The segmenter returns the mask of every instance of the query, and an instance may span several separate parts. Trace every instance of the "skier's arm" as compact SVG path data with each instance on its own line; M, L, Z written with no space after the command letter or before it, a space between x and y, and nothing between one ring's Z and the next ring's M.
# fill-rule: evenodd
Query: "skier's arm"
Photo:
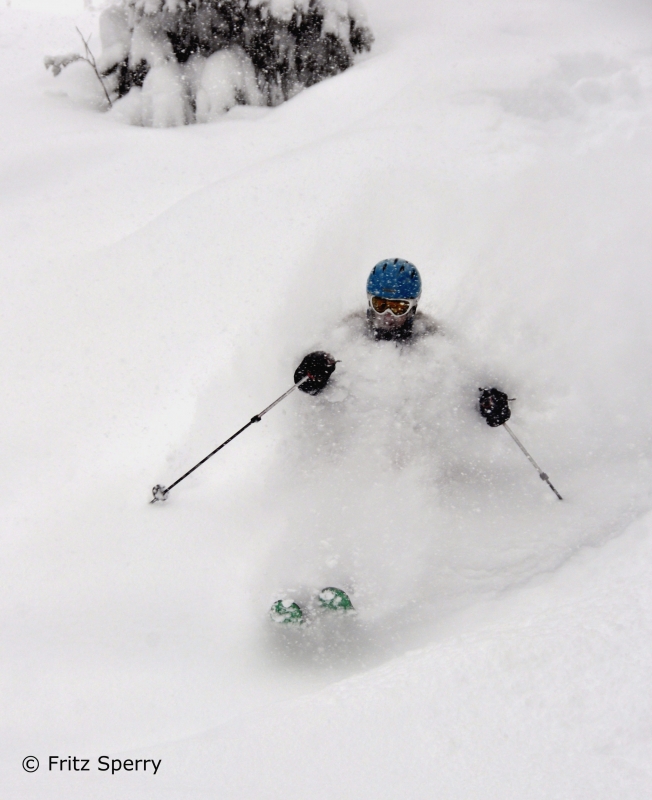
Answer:
M478 410L490 427L496 427L501 425L508 421L511 415L507 394L492 386L492 388L479 388L480 395L478 403Z

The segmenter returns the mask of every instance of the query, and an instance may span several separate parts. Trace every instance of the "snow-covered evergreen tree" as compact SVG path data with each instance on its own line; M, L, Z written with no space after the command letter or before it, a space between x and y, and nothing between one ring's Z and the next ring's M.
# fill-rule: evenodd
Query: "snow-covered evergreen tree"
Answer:
M210 120L237 104L277 105L301 90L350 67L356 54L369 49L374 39L357 0L121 0L103 12L100 19L102 50L98 65L109 91L133 123L163 126Z

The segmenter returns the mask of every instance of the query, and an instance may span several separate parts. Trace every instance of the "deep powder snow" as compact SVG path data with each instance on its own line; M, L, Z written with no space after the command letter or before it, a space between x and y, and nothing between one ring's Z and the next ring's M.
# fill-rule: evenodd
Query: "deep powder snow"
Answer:
M59 13L16 1L0 11L3 194L2 403L3 566L0 595L3 636L3 783L17 797L123 796L344 797L645 797L649 792L649 589L649 517L633 525L650 507L650 280L652 26L646 8L633 3L468 3L462 7L366 0L377 46L357 66L274 109L236 108L215 122L162 131L133 127L98 111L98 85L79 63L54 80L42 67L42 56L76 48L75 24L93 31L97 12L72 6ZM373 342L358 334L349 317L364 308L366 274L376 261L399 255L416 263L425 281L421 309L437 322L438 332L408 347ZM289 387L298 361L312 349L326 349L340 360L328 390L314 399L297 392L155 506L146 504L153 483L169 483ZM358 614L296 632L272 628L266 612L279 595L307 602L325 585L349 590ZM156 777L81 775L23 774L25 755L134 756L164 760ZM497 385L514 397L512 426L565 497L560 504L503 430L487 428L475 408L479 386Z

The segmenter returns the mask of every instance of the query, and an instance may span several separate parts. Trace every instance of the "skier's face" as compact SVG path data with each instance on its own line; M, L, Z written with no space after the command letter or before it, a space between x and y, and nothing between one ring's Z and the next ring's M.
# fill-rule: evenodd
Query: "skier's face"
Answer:
M417 299L390 299L369 295L368 297L370 310L375 328L386 330L397 330L404 326L409 319L416 313Z

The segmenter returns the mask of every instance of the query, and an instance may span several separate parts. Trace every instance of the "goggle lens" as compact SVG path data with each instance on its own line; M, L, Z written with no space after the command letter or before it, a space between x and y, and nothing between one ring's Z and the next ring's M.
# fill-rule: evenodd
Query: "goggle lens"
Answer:
M373 308L377 313L381 314L388 310L396 316L401 316L407 313L411 306L411 300L395 300L374 296L371 299L371 304Z

